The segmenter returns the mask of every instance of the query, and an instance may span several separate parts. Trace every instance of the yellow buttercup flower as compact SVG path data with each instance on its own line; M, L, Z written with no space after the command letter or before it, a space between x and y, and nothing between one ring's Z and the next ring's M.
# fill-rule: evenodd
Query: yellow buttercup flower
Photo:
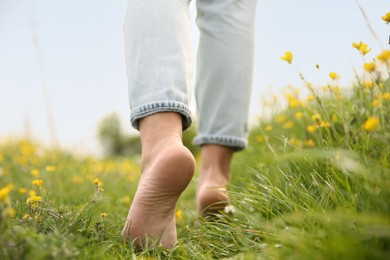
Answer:
M74 176L72 179L73 182L77 184L80 184L84 182L84 179L82 177L78 176Z
M340 74L339 76L336 72L331 72L330 71L329 76L332 80L336 80L340 78Z
M317 130L317 126L313 125L308 125L306 129L308 131L306 132L312 133L316 131Z
M267 125L269 126L266 126L265 130L268 132L272 131L273 127L272 129L272 125Z
M281 114L277 116L276 117L276 121L280 123L284 122L286 120L286 116L282 114Z
M8 218L14 218L16 215L16 210L13 208L9 207L5 209L5 213Z
M285 129L289 129L293 127L294 125L294 123L290 121L289 121L285 123L284 124L283 126Z
M378 60L384 63L386 63L390 62L390 50L384 50L384 51L380 53L377 57Z
M315 120L316 122L321 120L321 115L319 114L313 114L311 117L311 118L314 122Z
M363 84L364 88L372 88L374 84L373 83L372 81L365 81Z
M373 99L372 105L375 107L377 107L381 105L381 101L377 99L375 99L374 101Z
M367 72L372 73L374 70L375 72L376 66L377 65L373 62L368 62L370 63L365 63L364 66L364 68Z
M311 102L315 100L315 97L311 95L307 97L306 100L307 102Z
M40 196L32 196L31 199L33 202L38 202L42 201L42 197Z
M329 128L331 126L329 122L322 121L319 123L320 127Z
M11 192L11 189L10 189L6 187L2 188L0 190L0 202L4 202L6 201L8 197L10 192Z
M19 188L19 193L22 194L26 194L27 193L27 189L25 188Z
M105 212L101 212L100 215L102 219L103 217L103 219L107 217L109 215Z
M32 184L39 188L40 187L42 186L43 182L43 180L39 179L37 179L33 181L32 180Z
M95 178L93 181L93 184L97 185L98 183L99 185L100 179L99 178Z
M181 222L183 217L182 210L181 211L180 209L176 211L175 215L178 222Z
M40 173L39 169L32 169L30 172L31 175L35 177L37 177L41 174Z
M386 22L386 23L390 23L390 12L386 13L383 17L382 15L382 20Z
M298 119L302 118L303 117L303 113L299 111L300 112L296 112L295 114L295 118Z
M30 218L31 218L29 214L25 214L22 218L24 220L30 220Z
M375 117L376 116L371 116L365 121L363 125L363 129L367 132L372 132L376 131L379 126L380 123L379 118Z
M353 47L357 49L362 55L365 55L371 51L371 47L370 49L367 44L366 44L361 41L358 43L353 43L352 46Z
M49 172L54 172L56 170L56 166L52 165L47 165L45 168L46 171Z
M388 92L386 92L382 94L382 98L385 100L390 100L390 93Z
M260 143L264 141L264 136L260 135L257 135L256 137L256 141Z
M305 141L304 144L305 146L310 147L314 147L315 145L314 141L311 139L309 139Z
M287 50L284 54L284 56L280 57L281 59L289 63L290 64L292 63L293 59L293 57L292 52L288 51Z

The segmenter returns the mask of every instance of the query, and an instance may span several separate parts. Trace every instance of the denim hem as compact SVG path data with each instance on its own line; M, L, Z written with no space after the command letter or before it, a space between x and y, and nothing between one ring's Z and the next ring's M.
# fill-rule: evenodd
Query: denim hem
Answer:
M235 151L239 151L244 149L247 145L248 143L246 139L244 138L240 138L231 136L217 135L201 135L194 138L193 143L198 146L201 146L205 144L217 144L225 146L232 147Z
M187 129L192 123L191 113L187 105L183 103L175 101L157 101L153 102L147 103L146 104L136 107L131 110L131 115L130 120L132 125L135 129L139 130L139 120L150 115L161 112L176 112L182 114L183 130Z

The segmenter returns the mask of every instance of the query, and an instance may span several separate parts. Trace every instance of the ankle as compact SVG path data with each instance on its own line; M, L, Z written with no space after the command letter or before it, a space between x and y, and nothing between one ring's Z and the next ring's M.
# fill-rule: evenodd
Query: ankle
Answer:
M233 155L233 150L228 147L219 145L203 145L202 148L202 160L200 173L200 177L203 178L215 177L219 177L219 178L223 176L226 180L230 181L230 172L231 162Z

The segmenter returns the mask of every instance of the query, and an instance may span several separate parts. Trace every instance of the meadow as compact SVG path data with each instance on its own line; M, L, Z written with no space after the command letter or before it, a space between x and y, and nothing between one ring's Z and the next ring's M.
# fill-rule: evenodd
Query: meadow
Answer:
M269 99L265 105L274 108L270 119L260 119L250 132L248 149L234 156L232 185L228 188L235 214L220 214L213 222L196 217L194 196L197 178L195 177L179 201L176 214L179 241L173 249L167 250L155 245L136 253L132 244L122 240L120 233L140 175L138 158L80 156L60 148L45 147L37 141L24 139L3 139L0 144L0 259L237 259L390 259L390 82L389 78L390 50L381 50L373 61L366 61L366 55L372 49L361 41L351 45L362 58L362 72L350 87L339 88L337 72L329 72L329 84L314 87L294 65L292 52L286 52L281 58L295 69L302 80L303 86L286 88L283 94Z

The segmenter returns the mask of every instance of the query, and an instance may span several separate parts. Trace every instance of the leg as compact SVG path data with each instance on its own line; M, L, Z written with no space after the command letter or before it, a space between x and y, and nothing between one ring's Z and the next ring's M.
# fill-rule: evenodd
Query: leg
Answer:
M189 0L172 0L168 1L154 0L128 0L127 10L124 29L126 62L129 92L129 100L131 111L131 121L134 128L139 129L139 119L158 112L171 111L180 113L183 118L183 129L187 128L191 123L191 114L188 108L189 92L189 87L191 83L192 69L190 28L189 9L188 11Z
M190 113L188 107L188 88L191 76L191 52L189 28L188 0L172 0L168 1L152 0L128 0L128 5L125 26L125 38L126 60L129 88L129 97L131 109L131 124L140 131L142 150L142 175L134 198L127 217L126 224L122 232L123 237L134 240L138 247L146 246L147 238L158 239L163 246L168 248L173 246L176 241L175 210L177 201L180 195L189 183L193 175L195 164L193 156L188 149L183 146L181 138L183 129L187 128L191 123Z
M178 113L170 112L157 113L140 120L140 132L142 148L142 159L141 163L142 173L138 187L127 217L127 222L122 234L135 240L137 246L141 247L146 244L146 238L160 239L160 243L165 247L169 248L173 246L176 241L176 235L175 212L177 200L181 194L188 185L193 175L195 166L195 161L191 153L182 143L182 118Z
M206 216L211 213L216 213L220 210L222 210L229 204L229 199L226 193L226 187L230 182L230 166L233 155L233 149L230 147L212 144L204 144L201 149L202 153L201 156L202 158L201 167L198 180L196 201L197 207L197 211L200 216Z
M200 173L197 198L198 212L203 212L213 204L209 203L224 202L219 205L226 205L227 195L221 196L222 189L211 189L211 187L222 186L228 184L230 173L230 163L232 156L231 152L243 149L247 144L247 122L253 73L255 18L256 0L231 0L221 1L197 0L197 8L198 12L197 23L200 30L200 38L197 61L196 96L199 120L199 133L194 142L202 147L202 168ZM226 166L211 170L207 165L212 161L217 162L222 160ZM209 181L211 175L215 175L213 181ZM217 146L207 146L213 144Z

